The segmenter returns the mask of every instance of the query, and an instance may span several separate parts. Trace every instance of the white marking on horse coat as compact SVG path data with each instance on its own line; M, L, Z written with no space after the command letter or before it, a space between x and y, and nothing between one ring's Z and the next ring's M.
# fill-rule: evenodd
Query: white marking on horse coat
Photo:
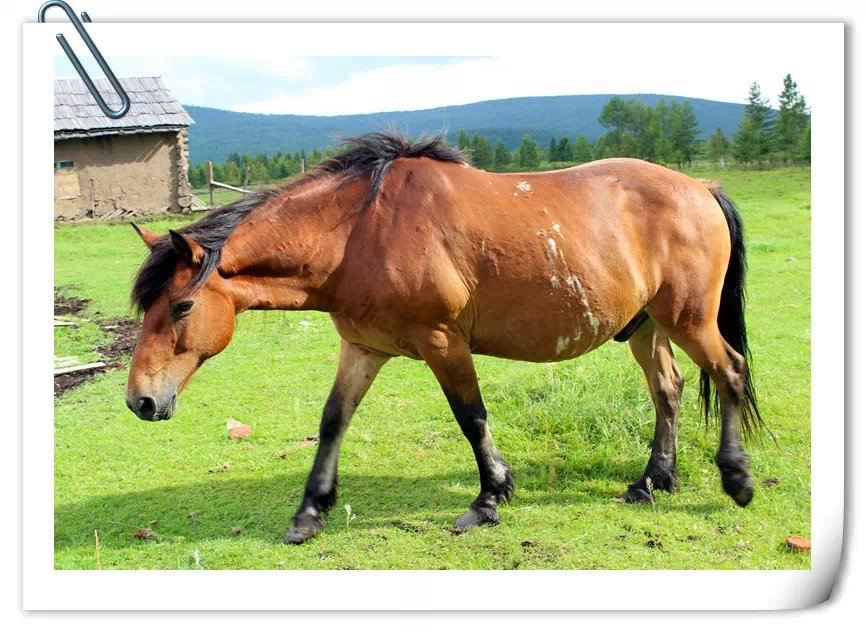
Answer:
M583 287L578 278L572 274L566 279L566 283L571 290L577 293L584 310L583 316L586 318L593 331L593 337L597 336L600 323L599 319L592 313L588 300Z
M552 288L557 289L561 287L558 271L563 274L568 291L574 296L578 298L582 309L582 316L592 331L593 341L597 338L600 327L600 321L592 311L585 291L578 277L573 274L567 263L563 250L559 248L553 236L548 234L545 229L537 231L536 235L544 240L544 252L551 272L550 281ZM578 329L573 338L557 338L557 356L572 343L581 340L581 333ZM558 224L554 223L552 227L553 231L561 237L562 233Z
M528 182L524 181L520 181L516 186L516 188L524 192L530 192L532 189L531 185Z
M548 263L551 272L550 281L551 285L554 289L558 289L561 286L557 274L556 258L558 250L555 240L547 236L546 230L540 230L535 234L545 240L544 245L544 253Z

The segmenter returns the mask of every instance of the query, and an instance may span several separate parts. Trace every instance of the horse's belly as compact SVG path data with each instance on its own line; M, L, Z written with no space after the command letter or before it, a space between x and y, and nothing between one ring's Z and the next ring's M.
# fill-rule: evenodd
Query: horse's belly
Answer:
M633 255L631 243L618 231L609 228L588 233L575 223L572 213L552 208L522 242L495 249L491 244L504 240L485 240L473 295L472 349L478 353L527 361L548 362L573 358L592 350L616 335L645 304L652 292L645 269Z
M473 326L470 344L474 353L532 362L553 362L577 357L596 348L611 338L623 328L631 316L623 316L629 311L616 307L607 307L592 303L576 289L529 298L522 300L517 294L510 300L491 300L476 306L476 321Z

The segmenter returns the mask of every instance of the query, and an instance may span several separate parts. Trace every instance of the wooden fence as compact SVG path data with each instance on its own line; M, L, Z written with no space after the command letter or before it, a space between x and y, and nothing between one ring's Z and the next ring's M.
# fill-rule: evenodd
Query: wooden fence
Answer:
M208 188L209 200L209 207L195 210L202 211L210 210L215 207L215 199L214 192L215 188L222 188L244 194L253 192L245 187L249 186L250 172L250 165L246 165L241 188L214 180L213 161L207 161ZM305 161L302 159L300 163L300 172L304 174L305 168Z
M209 200L210 208L215 207L214 192L214 188L223 188L245 194L252 192L250 190L219 182L214 180L213 164L212 160L207 162L208 184Z

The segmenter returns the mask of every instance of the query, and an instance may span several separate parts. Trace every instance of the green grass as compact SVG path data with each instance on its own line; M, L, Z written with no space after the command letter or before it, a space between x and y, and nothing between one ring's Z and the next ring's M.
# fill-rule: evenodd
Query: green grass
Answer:
M217 188L214 189L214 205L224 205L239 199L244 195L227 189ZM209 203L209 193L207 188L203 188L201 189L196 189L192 192L205 203Z
M142 423L124 406L125 371L111 371L60 397L55 406L55 562L58 569L96 568L94 529L99 531L101 568L404 569L578 568L591 569L809 568L810 555L787 553L781 545L788 534L810 535L810 212L809 171L803 167L765 171L701 171L695 175L719 179L742 209L749 237L749 325L754 354L753 370L764 415L779 442L750 446L758 492L751 506L742 510L723 494L713 459L717 444L717 427L704 428L697 409L697 370L678 352L686 377L679 460L683 488L676 494L657 493L656 509L611 502L645 466L654 415L641 372L625 345L610 343L584 358L554 365L539 365L479 357L477 363L494 437L515 472L517 491L512 503L501 507L502 524L455 537L447 529L478 492L474 460L432 375L422 363L400 358L388 363L354 418L342 450L340 497L324 533L301 547L287 547L279 541L300 498L315 449L302 441L314 432L335 371L338 339L326 315L314 313L248 313L241 315L232 345L205 365L181 397L178 415L168 422ZM91 300L85 318L128 316L127 290L144 248L129 226L90 224L56 228L56 282ZM254 427L252 438L239 443L227 440L225 421L231 416ZM154 231L184 224L189 218L171 217L147 224ZM150 528L156 536L148 541L132 538L136 527ZM84 341L57 339L67 350ZM759 483L772 476L781 482L769 488ZM659 533L662 547L646 546ZM357 518L346 520L347 502Z
M82 364L99 360L98 347L109 342L110 338L98 325L87 319L69 315L64 315L63 320L77 323L78 327L56 327L54 333L54 342L55 356L60 357L76 356Z

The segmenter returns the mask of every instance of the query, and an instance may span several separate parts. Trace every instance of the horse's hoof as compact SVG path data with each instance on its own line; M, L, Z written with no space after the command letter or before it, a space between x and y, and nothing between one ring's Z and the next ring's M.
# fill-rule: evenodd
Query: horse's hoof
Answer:
M653 503L653 498L648 490L641 486L632 484L620 498L627 503Z
M745 507L750 503L754 495L754 485L752 479L748 474L741 472L729 472L723 472L722 479L723 489L736 503L739 507Z
M673 493L679 489L679 481L677 475L676 470L668 469L659 467L652 470L649 476L652 482L653 489Z
M308 514L301 514L293 517L293 525L286 533L283 539L284 544L300 544L312 538L324 528L324 521L319 517Z
M464 514L456 521L455 526L456 530L463 532L475 527L482 526L489 526L497 524L501 521L496 509L486 508L472 508Z
M749 458L744 452L720 451L716 458L716 462L720 470L723 489L740 507L744 507L750 503L754 494L754 485L749 472Z

